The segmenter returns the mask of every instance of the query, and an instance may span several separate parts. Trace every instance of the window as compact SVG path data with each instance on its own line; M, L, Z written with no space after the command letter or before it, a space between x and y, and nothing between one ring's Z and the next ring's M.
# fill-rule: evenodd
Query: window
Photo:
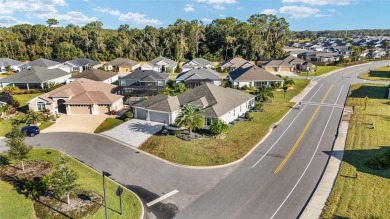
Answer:
M209 126L210 126L213 120L212 118L206 118L206 125Z
M234 108L233 115L234 117L236 114L236 112Z
M38 102L37 104L37 108L39 111L43 111L47 108L45 108L45 103L41 102Z
M158 81L157 85L158 83L158 86L163 86L163 82L162 81Z
M240 105L240 112L242 112L242 105Z
M121 86L126 86L126 81L121 80L120 83Z

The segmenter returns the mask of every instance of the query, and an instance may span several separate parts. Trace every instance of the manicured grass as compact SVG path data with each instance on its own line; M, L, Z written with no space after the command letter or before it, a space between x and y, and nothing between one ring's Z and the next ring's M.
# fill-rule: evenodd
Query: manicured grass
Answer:
M371 80L382 81L390 81L390 67L383 67L381 68L375 69L371 71L370 75L368 75L368 72L362 73L364 74L359 75L359 78Z
M115 118L108 118L102 122L96 129L94 132L94 133L98 133L106 131L111 129L123 123L123 120L122 120Z
M353 85L351 94L348 100L347 104L355 107L355 112L351 118L343 161L333 189L324 209L321 218L390 218L390 169L382 170L375 170L368 167L366 162L386 152L390 147L390 105L386 104L389 100L384 99L386 86L362 84L359 85ZM366 111L364 109L364 96L370 96ZM375 120L375 127L374 129L372 123ZM358 179L355 178L357 172L359 175Z
M7 183L3 181L0 181L0 218L9 218L28 219L32 219L34 214L33 206L32 202L23 195L18 193L11 184Z
M13 98L19 102L20 104L20 108L22 108L28 105L27 104L26 102L40 95L41 95L41 93L37 93L35 94L27 94L13 95Z
M310 72L308 75L311 76L319 76L330 72L341 68L342 67L336 66L318 66L315 68L317 68L316 72ZM303 72L298 75L300 76L307 76L307 74L306 72Z
M141 204L138 200L135 195L125 189L122 195L123 215L118 214L120 207L119 202L119 198L115 195L118 185L110 180L106 180L106 188L108 212L108 218L129 218L138 219L141 215ZM23 196L16 193L11 186L4 186L2 181L0 185L1 191L0 198L1 208L5 211L0 213L9 216L3 218L34 218L32 210L27 209L32 207L32 202L27 199ZM70 159L68 165L79 174L79 178L76 182L83 188L91 190L103 196L102 179L101 175L77 161L73 159ZM60 154L58 151L50 149L33 149L31 153L30 160L43 160L56 163ZM104 218L104 206L101 206L97 212L89 218L95 218L97 219ZM15 208L15 207L24 209L20 211L26 211L25 217L17 217L23 212L8 212L11 210ZM21 205L30 207L23 208Z
M184 141L174 136L153 136L142 145L140 149L175 163L197 166L208 166L225 164L236 160L242 157L252 149L267 133L271 125L282 118L294 104L288 101L302 91L310 81L304 80L295 80L296 85L293 89L288 91L286 95L286 99L283 98L283 91L278 91L274 92L275 97L271 104L265 104L265 112L258 112L252 113L255 121L239 122L228 131L226 139L203 139L195 141Z

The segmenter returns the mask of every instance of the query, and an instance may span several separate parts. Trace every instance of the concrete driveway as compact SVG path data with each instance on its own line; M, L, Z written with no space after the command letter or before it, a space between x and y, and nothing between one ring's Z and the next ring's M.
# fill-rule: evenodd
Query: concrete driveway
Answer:
M144 142L154 134L160 131L163 125L162 123L155 122L136 119L132 119L112 129L100 134L107 136L124 143L138 148Z
M56 123L49 127L49 128L42 130L42 133L59 132L74 132L93 133L98 126L109 116L107 115L61 115L61 117L57 119Z

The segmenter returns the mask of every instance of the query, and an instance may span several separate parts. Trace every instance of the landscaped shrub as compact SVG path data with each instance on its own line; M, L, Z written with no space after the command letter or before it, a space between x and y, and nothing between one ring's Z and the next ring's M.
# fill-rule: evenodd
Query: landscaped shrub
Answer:
M366 161L365 165L373 169L382 170L384 170L390 168L390 149L387 149L387 151L379 155L373 157L367 161Z
M210 132L213 134L217 134L226 133L228 131L229 127L228 125L221 120L219 119L214 119L211 124L210 127Z

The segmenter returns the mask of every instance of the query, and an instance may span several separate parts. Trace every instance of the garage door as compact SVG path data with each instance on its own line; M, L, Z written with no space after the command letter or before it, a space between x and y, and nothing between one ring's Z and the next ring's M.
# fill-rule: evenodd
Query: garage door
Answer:
M150 121L152 121L164 123L164 122L168 124L169 122L169 114L165 113L155 112L150 111L149 113L150 117Z
M74 105L72 106L71 104L70 109L71 114L91 114L90 106L86 105L80 105L76 106Z
M136 111L137 118L142 119L146 119L146 110L137 108L136 109L137 113Z
M98 105L98 113L101 114L108 114L109 112L109 106L107 105Z

